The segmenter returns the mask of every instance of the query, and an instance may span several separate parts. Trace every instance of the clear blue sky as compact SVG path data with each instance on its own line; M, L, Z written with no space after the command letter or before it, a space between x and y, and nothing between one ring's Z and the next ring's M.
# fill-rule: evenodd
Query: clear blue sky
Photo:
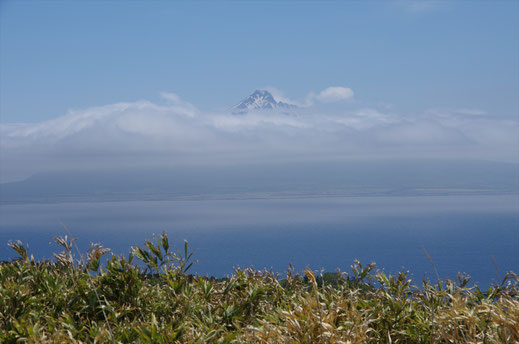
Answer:
M231 106L255 88L269 85L277 87L293 98L302 98L310 91L318 91L330 86L352 87L357 102L366 104L391 103L404 112L419 112L431 108L467 108L482 109L495 116L517 117L519 110L519 1L416 2L412 1L306 2L285 1L253 2L155 2L1 1L0 6L1 15L0 66L0 123L35 122L63 115L70 108L83 108L117 102L144 99L155 101L161 91L173 92L203 109L216 109Z

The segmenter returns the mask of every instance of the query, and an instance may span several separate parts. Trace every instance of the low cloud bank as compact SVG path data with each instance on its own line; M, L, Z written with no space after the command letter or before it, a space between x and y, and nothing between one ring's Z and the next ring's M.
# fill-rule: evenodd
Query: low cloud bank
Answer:
M331 112L317 106L308 106L296 114L289 115L267 111L237 115L222 113L203 112L174 94L164 93L162 102L139 101L130 103L119 103L73 111L54 119L34 124L0 124L0 178L2 182L24 178L38 172L75 168L86 169L155 166L211 165L297 161L305 162L392 159L476 159L509 162L518 162L519 150L519 126L517 120L494 118L482 111L473 109L429 110L419 114L407 115L371 108L362 108ZM312 97L322 102L353 98L351 88L331 87Z

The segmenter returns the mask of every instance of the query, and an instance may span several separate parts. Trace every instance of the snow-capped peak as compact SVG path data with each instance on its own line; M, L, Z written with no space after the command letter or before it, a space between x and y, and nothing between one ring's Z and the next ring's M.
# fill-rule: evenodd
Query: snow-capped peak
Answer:
M276 100L271 93L265 90L255 90L254 92L232 108L232 114L244 114L250 111L259 110L263 110L267 109L270 110L281 109L286 110L296 108L296 106L291 104L286 103Z

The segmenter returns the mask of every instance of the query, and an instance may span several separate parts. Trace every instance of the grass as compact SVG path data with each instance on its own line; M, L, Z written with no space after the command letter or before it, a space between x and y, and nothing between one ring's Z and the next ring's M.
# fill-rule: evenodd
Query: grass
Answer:
M17 260L0 264L0 343L7 343L519 343L519 278L509 271L501 283L483 291L476 286L468 287L469 278L460 275L457 280L424 281L418 286L412 284L405 271L392 276L376 270L374 263L363 267L357 260L349 273L333 273L317 274L307 269L302 276L289 268L284 279L270 272L238 268L231 277L219 280L188 274L193 260L186 242L183 250L171 250L167 236L163 235L134 248L127 257L112 255L101 265L101 257L110 251L95 244L84 254L75 253L74 241L66 237L56 239L63 249L52 261L36 261L21 242L8 244L20 256Z

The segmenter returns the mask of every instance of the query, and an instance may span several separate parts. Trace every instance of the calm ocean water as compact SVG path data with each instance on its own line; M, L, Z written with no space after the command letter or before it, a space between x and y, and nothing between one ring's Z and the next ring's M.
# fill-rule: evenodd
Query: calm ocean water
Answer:
M167 232L172 243L180 247L185 239L195 251L196 263L193 267L193 272L205 275L224 276L231 273L234 266L266 268L283 273L291 262L297 270L305 268L347 271L355 258L366 264L376 260L378 268L391 272L408 269L417 283L425 276L435 281L435 273L422 248L428 251L441 277L455 277L459 271L472 275L473 281L485 286L491 283L508 270L519 272L519 195L474 196L329 197L325 198L223 200L157 201L88 203L22 204L0 206L0 260L14 258L13 253L6 245L9 240L21 240L29 245L31 251L37 258L48 257L59 248L52 241L53 236L65 234L61 222L77 237L80 249L85 250L91 242L101 242L115 253L127 253L131 246L140 245L155 233ZM492 256L497 261L498 273L495 268Z

